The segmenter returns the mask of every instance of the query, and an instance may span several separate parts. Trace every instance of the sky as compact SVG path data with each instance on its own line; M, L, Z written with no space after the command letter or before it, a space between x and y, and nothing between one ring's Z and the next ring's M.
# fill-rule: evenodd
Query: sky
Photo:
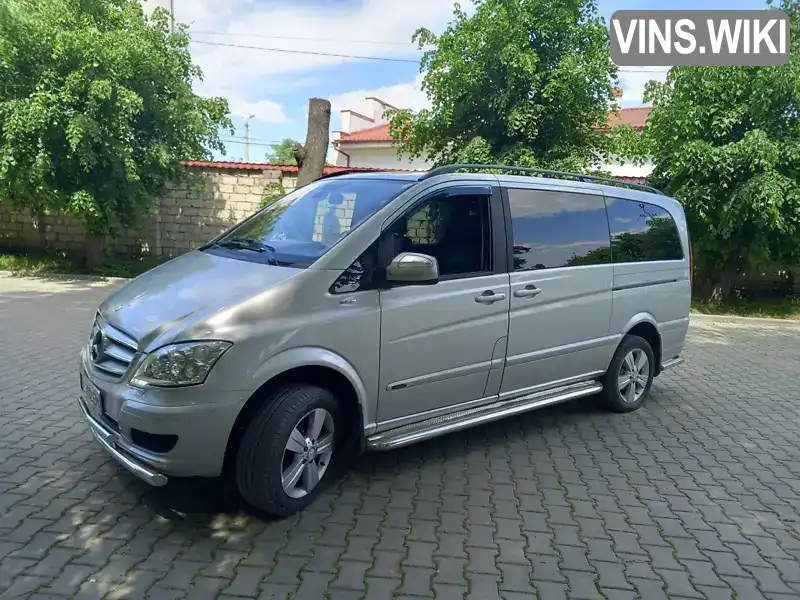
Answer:
M264 161L271 144L287 137L304 141L309 97L328 98L332 104L332 131L340 129L340 109L364 110L365 96L376 96L395 106L417 110L426 106L426 96L420 91L419 52L410 41L413 31L424 26L439 34L452 18L453 0L172 0L176 21L188 25L193 42L189 49L205 75L195 90L202 95L227 97L236 132L224 135L226 154L215 157L224 160L242 160L244 152L244 118L250 115L250 162ZM600 0L599 9L607 23L615 10L632 9L758 9L766 7L761 0L671 0L667 3L656 0ZM620 74L623 107L641 106L643 87L649 79L664 79L664 68L629 68ZM408 60L401 62L279 52L227 46L223 44ZM169 8L170 0L142 0L147 12L158 6ZM469 11L471 0L462 0L463 7Z

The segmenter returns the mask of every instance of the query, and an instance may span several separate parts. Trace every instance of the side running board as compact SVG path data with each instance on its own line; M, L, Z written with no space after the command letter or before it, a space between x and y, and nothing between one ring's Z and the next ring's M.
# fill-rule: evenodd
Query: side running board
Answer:
M594 394L603 390L602 385L596 381L588 381L525 395L520 397L453 413L400 427L370 436L366 441L367 448L374 451L383 451L390 450L467 428L502 419L507 417L543 407Z

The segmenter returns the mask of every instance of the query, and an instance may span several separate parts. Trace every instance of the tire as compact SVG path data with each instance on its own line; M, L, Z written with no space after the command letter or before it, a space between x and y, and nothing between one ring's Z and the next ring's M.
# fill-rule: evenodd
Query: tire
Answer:
M344 428L338 403L330 391L311 385L293 384L282 388L271 395L249 423L241 441L236 458L235 469L237 487L243 499L252 506L276 517L288 516L310 505L332 477L332 463L337 454Z
M643 338L633 335L628 335L622 340L615 353L607 371L602 380L604 388L601 394L604 403L609 410L619 413L625 413L634 411L641 407L649 395L654 377L656 364L653 351L649 343ZM640 376L623 387L621 384L630 372L636 373L637 369ZM642 363L642 356L647 360Z

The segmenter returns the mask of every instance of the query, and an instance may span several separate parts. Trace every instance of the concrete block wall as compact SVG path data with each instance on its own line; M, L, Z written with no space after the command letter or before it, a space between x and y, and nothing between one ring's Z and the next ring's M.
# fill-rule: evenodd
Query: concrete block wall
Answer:
M288 190L295 188L296 176L290 177L277 170L215 169L191 169L206 181L203 187L174 186L157 201L152 214L144 216L136 227L108 238L107 246L110 253L120 257L152 256L170 258L200 246L259 209L266 184L278 181ZM0 201L0 247L24 250L44 250L77 254L81 252L85 241L85 233L81 222L68 215L54 214L39 216L12 210L8 202Z

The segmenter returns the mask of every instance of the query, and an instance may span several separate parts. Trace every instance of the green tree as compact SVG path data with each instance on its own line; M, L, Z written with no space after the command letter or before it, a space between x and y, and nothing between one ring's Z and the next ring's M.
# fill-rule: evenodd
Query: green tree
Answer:
M295 148L301 145L296 141L290 138L285 138L278 144L271 144L272 152L268 152L266 157L269 163L283 165L297 165L297 161L295 155Z
M610 55L608 31L593 0L477 0L474 16L467 16L456 3L453 21L439 37L424 28L417 31L413 38L421 48L431 46L422 57L421 69L425 74L422 86L432 105L416 114L406 110L390 111L392 134L405 152L413 156L429 155L435 163L462 162L501 162L520 165L580 170L592 167L605 142L594 126L606 124L608 106L617 77Z
M657 150L650 183L679 199L685 208L692 239L700 293L714 300L722 300L730 295L733 276L766 258L783 261L799 259L800 242L800 38L795 34L791 39L789 65L777 67L678 67L671 69L665 83L649 82L644 99L654 104L645 132ZM800 24L800 8L796 2L786 0L777 7L789 14L791 31L797 31Z
M225 99L200 97L192 91L192 80L203 78L200 69L193 63L188 50L189 38L183 26L171 35L167 12L158 9L148 20L138 0L2 0L0 6L0 196L19 208L29 208L36 212L58 211L76 216L84 223L88 236L86 260L95 265L104 259L104 237L118 228L129 226L152 206L152 199L162 194L169 182L189 177L179 160L211 158L213 149L225 151L217 135L220 127L232 128Z
M281 181L274 181L265 185L262 195L261 206L262 208L272 204L285 196L287 192L283 186Z
M640 166L651 160L654 150L651 138L643 132L639 132L627 124L618 124L608 132L605 145L605 155L607 159L615 159L621 164L629 163Z

